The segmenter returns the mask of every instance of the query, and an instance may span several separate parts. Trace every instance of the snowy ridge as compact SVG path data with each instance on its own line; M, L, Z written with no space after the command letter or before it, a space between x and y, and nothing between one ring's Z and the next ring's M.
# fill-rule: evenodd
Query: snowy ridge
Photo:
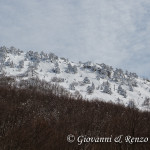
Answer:
M91 62L87 62L85 63L81 62L77 63L72 62L67 59L63 58L58 58L55 54L51 53L47 54L43 52L39 53L37 52L29 51L26 53L20 50L13 47L8 48L4 47L0 47L0 75L3 75L16 77L17 80L23 79L27 79L37 77L42 80L49 82L57 83L72 93L79 92L85 98L90 100L97 98L106 101L111 101L114 103L118 103L122 104L126 106L134 107L135 106L141 110L146 110L150 111L150 80L145 80L141 78L135 73L131 73L127 71L125 72L121 69L114 69L110 66L103 64L95 64Z

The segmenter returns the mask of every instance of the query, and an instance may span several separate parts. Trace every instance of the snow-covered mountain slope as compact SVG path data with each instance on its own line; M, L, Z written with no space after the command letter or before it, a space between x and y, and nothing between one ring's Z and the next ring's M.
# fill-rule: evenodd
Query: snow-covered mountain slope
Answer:
M37 77L46 81L49 82L57 83L72 93L79 92L85 98L90 100L97 98L106 101L111 101L114 103L118 103L123 104L131 107L135 106L141 110L150 110L150 80L145 80L139 77L135 73L131 73L127 71L125 72L121 69L114 69L110 66L103 64L95 64L90 62L82 63L83 62L76 63L72 62L67 59L63 58L59 58L52 53L47 54L43 52L39 53L37 52L29 51L26 53L17 49L13 47L10 48L2 47L0 49L0 74L8 76L15 76L17 80L30 78Z

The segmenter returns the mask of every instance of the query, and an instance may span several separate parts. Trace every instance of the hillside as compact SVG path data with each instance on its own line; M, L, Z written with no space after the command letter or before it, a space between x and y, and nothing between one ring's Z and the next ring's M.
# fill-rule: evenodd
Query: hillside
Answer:
M0 49L0 76L6 76L15 78L16 82L33 78L37 78L53 84L57 84L62 87L73 95L79 94L80 93L84 99L92 100L93 99L100 99L105 102L112 102L114 103L132 107L136 107L141 110L150 110L150 80L145 80L139 77L136 73L132 73L127 71L125 72L121 69L115 69L111 66L109 66L103 63L101 64L95 64L91 62L82 62L76 63L64 58L60 58L52 53L46 54L48 53L40 52L40 53L32 51L24 52L20 50L13 47L7 48L3 46Z

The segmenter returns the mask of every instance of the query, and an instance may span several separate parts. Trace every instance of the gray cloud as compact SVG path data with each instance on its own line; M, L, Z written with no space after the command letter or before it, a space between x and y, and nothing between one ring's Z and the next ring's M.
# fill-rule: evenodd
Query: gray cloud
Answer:
M48 52L51 51L60 56L67 57L74 61L84 60L83 61L91 60L95 62L101 63L103 62L112 66L130 70L144 76L150 76L150 69L149 71L150 63L149 59L150 57L150 17L150 0L106 0L45 0L41 1L37 0L1 0L0 3L0 45L12 46L25 50L35 50L39 51L43 50Z

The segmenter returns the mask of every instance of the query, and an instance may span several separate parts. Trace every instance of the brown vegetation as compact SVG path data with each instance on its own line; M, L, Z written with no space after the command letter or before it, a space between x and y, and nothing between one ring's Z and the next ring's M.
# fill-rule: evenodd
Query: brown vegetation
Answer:
M38 83L34 84L37 86L24 86L24 88L18 88L9 85L14 81L6 78L0 80L0 146L0 150L82 150L150 150L150 142L144 143L137 143L131 144L124 142L120 144L114 142L108 143L83 143L82 145L78 145L78 142L70 143L67 142L67 135L72 133L76 137L82 135L86 135L92 137L107 137L112 135L113 137L121 135L125 136L130 135L134 137L148 137L150 141L150 112L140 112L135 109L125 108L120 105L116 105L109 103L102 102L97 100L89 101L82 100L81 98L75 99L71 98L71 96L65 96L64 94L57 96L54 91L54 89L45 90L44 88L39 89ZM46 85L44 84L39 87L43 87ZM25 85L25 82L21 86ZM56 87L55 90L59 90Z

